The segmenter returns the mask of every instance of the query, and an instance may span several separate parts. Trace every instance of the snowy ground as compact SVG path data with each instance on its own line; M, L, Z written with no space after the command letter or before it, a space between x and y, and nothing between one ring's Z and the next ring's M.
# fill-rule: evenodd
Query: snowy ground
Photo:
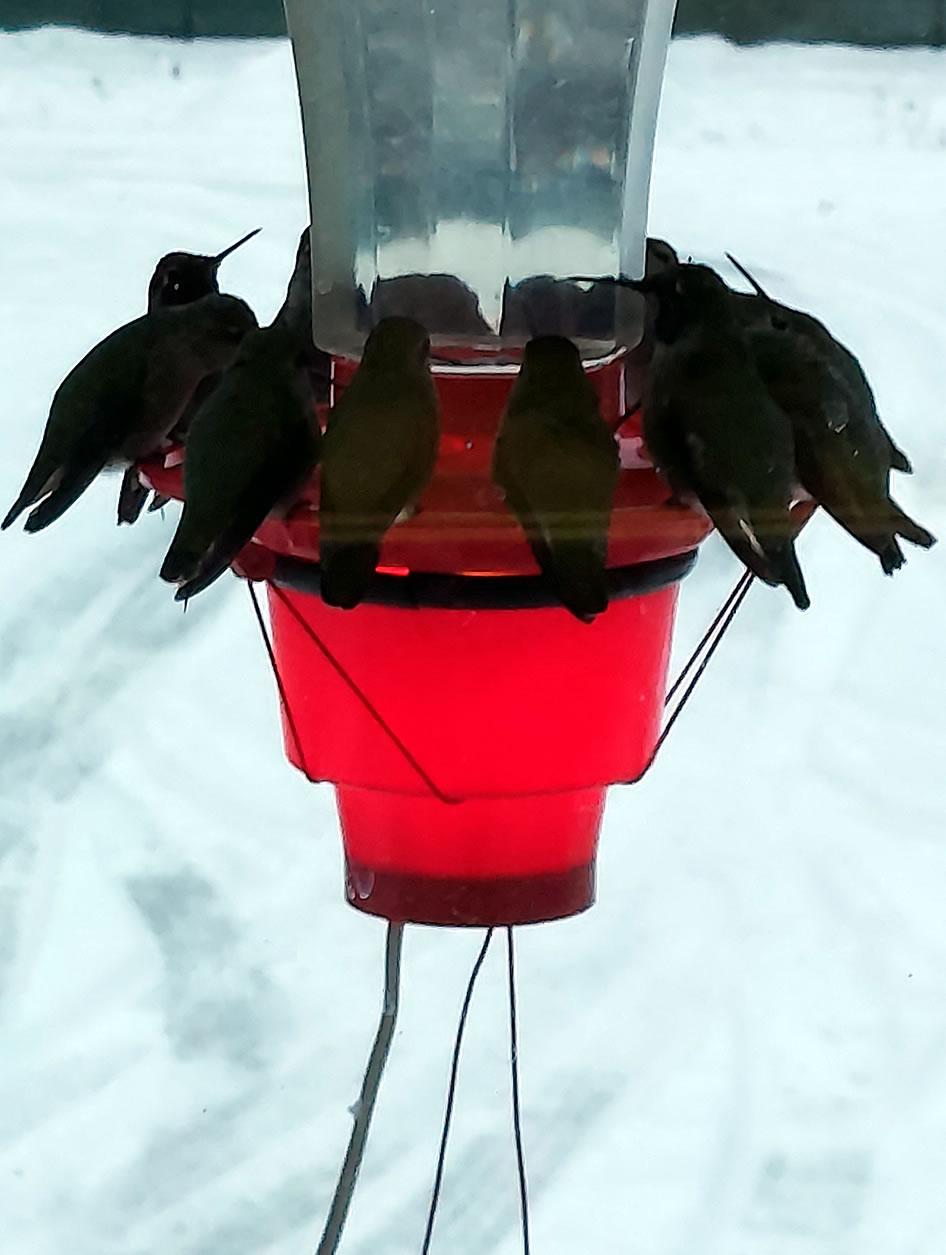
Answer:
M946 1223L946 788L945 543L892 579L826 520L816 519L800 546L815 606L800 616L784 595L757 589L656 769L642 785L612 796L604 832L599 906L580 920L524 931L520 940L525 1121L538 1255L933 1255ZM173 521L152 515L132 530L113 527L115 480L96 485L61 524L36 537L6 532L0 546L0 1246L8 1255L301 1255L314 1249L377 1010L383 928L342 905L338 840L329 790L309 787L282 761L272 685L241 585L223 581L183 615L154 576ZM54 384L97 337L140 311L153 260L173 246L213 251L258 224L265 233L226 264L225 279L266 317L277 307L306 205L289 48L281 43L187 46L47 31L0 37L0 364L5 410L0 502L10 502L33 454ZM732 249L780 296L819 311L868 364L886 419L918 467L897 489L905 507L945 536L946 240L946 55L728 46L700 39L672 50L655 171L652 229L711 263ZM479 936L415 930L406 939L404 1013L345 1247L353 1255L418 1251L456 1013ZM498 947L475 1002L435 1253L510 1255L519 1248ZM711 544L682 594L681 652L695 637L736 576L728 553Z

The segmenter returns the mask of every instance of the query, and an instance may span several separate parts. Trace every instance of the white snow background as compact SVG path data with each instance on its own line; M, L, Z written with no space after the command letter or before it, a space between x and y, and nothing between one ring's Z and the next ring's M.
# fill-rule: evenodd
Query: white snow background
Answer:
M785 594L757 587L650 777L611 796L603 835L598 906L580 919L519 932L524 1120L538 1255L936 1255L946 1228L946 725L946 542L885 580L875 559L818 516L799 545L814 606L800 615ZM103 479L43 534L0 537L0 1244L3 1255L299 1255L315 1248L379 1007L383 925L344 906L331 790L309 786L283 760L273 685L242 584L226 578L182 613L156 575L175 513L115 528L116 478ZM141 311L154 260L174 247L213 252L257 225L265 231L226 263L221 277L267 320L279 305L306 210L301 142L289 46L281 42L177 44L46 30L0 37L0 372L3 394L0 501L6 509L31 462L55 385L94 341ZM946 55L779 46L740 51L708 38L676 43L669 61L656 160L650 230L722 268L731 249L781 298L818 312L866 363L885 418L918 470L895 484L902 505L946 537ZM480 934L412 929L406 939L402 1017L343 1251L348 1255L404 1255L419 1250L458 1007ZM502 947L494 949L474 1003L434 1253L510 1255L520 1247L510 1119ZM685 655L738 574L733 559L714 539L683 588L676 659Z

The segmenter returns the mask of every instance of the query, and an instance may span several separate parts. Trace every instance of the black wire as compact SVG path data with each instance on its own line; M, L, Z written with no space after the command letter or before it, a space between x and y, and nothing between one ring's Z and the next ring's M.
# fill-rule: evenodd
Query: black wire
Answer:
M297 728L279 670L274 650L267 631L255 588L251 581L247 581L247 585L259 629L264 643L278 691L282 707L293 741L300 765L307 778L312 779L308 770L300 735Z
M328 648L316 632L300 613L277 584L270 582L269 587L320 652L331 667L342 680L424 783L437 800L449 805L459 804L464 799L451 797L438 788L434 781L345 668Z
M719 630L706 652L700 664L674 710L660 734L650 763L657 755L720 644L726 632L731 625L752 584L754 576L747 571L726 603L729 608L722 620L718 615ZM686 669L691 665L693 657Z
M428 1255L442 1184L447 1146L455 1101L458 1077L460 1055L465 1028L475 986L490 944L494 930L491 926L487 931L470 976L462 1005L456 1033L440 1144L421 1255Z
M665 705L669 704L677 691L699 658L703 650L736 599L744 596L743 587L748 585L754 577L751 572L746 571L733 589L678 675L666 695L665 700Z
M518 1020L515 976L514 939L513 926L507 926L507 942L510 1030L510 1048L513 1118L517 1162L524 1255L530 1255L530 1239L527 1183L522 1133L518 1051Z

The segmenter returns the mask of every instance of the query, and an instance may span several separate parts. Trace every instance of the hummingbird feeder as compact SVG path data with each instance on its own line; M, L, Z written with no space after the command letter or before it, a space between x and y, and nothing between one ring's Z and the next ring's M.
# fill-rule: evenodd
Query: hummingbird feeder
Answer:
M346 387L371 323L383 314L409 314L427 328L443 415L438 469L416 516L388 532L374 589L353 612L326 606L318 595L318 482L286 519L269 518L236 564L242 575L267 580L287 750L295 767L336 787L351 905L395 922L483 926L535 922L573 915L593 903L596 846L607 786L639 777L649 761L659 732L678 585L710 527L704 515L669 503L669 489L642 457L633 411L646 367L639 353L644 309L636 293L567 281L570 274L642 274L651 159L660 85L674 8L673 0L590 0L577 22L555 2L521 4L511 30L505 5L448 0L432 9L366 0L287 0L304 128L311 210L314 340L332 356L334 396ZM527 338L561 333L575 340L621 448L622 471L609 540L609 610L590 625L576 621L550 596L518 525L489 478L491 445ZM147 476L159 491L181 496L179 472L151 465Z
M439 463L417 514L388 531L372 591L355 610L334 609L319 598L318 479L286 518L269 517L235 564L240 575L267 582L287 754L297 768L336 787L350 905L390 921L385 1013L322 1252L335 1250L393 1023L402 924L508 926L571 916L594 902L597 839L608 785L638 779L651 760L659 736L678 587L711 527L703 514L679 505L644 456L634 413L646 372L642 298L631 290L570 280L581 274L642 275L651 161L661 83L675 0L588 0L578 7L553 0L439 0L435 7L394 0L286 0L302 113L310 199L314 342L331 356L334 398L346 387L369 329L382 315L409 314L428 330L443 419ZM622 470L608 541L609 608L590 625L574 619L550 594L519 527L489 478L491 445L526 342L545 333L572 338L619 442ZM161 493L181 496L180 469L150 463L147 476Z

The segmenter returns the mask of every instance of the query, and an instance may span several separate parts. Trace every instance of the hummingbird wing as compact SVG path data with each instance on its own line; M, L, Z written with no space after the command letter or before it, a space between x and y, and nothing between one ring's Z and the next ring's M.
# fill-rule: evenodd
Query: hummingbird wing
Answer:
M138 411L147 370L147 355L153 329L144 317L115 330L87 353L65 378L55 393L39 450L19 496L0 527L7 528L23 510L53 492L57 499L32 514L30 530L39 530L58 517L73 503L106 464L118 458L121 444Z
M926 547L933 543L932 535L903 513L889 498L889 481L895 447L877 415L866 379L862 381L870 402L851 384L850 371L841 368L845 361L838 353L828 355L814 348L811 340L776 332L767 332L749 337L755 360L768 390L792 422L798 473L803 486L847 532L878 558L885 573L890 574L906 561L896 538L898 534ZM852 369L861 374L856 360L851 357Z
M225 374L218 388L195 419L185 451L185 507L159 575L168 582L186 582L189 597L207 586L224 570L270 512L312 473L318 456L319 437L311 422L310 395L304 372L293 373L291 362L280 356L278 342L270 359L268 342L259 339L260 354L240 361Z
M204 379L212 373L188 348L186 330L171 334L155 334L147 359L143 385L135 407L131 412L119 447L115 451L131 463L151 456L159 450L170 433L182 418Z
M750 358L738 339L731 343L714 336L712 353L701 349L684 357L679 378L685 381L685 389L678 397L670 380L669 397L653 424L676 462L678 475L698 498L728 545L747 569L768 585L785 585L799 609L806 609L810 603L791 534L790 509L795 468L791 421L772 399Z
M271 450L270 456L257 468L250 482L246 484L233 504L232 511L220 534L213 540L191 577L177 589L175 600L187 600L203 591L226 571L271 511L295 493L309 477L315 465L312 442L286 442L281 448Z
M42 446L22 492L3 523L4 528L14 521L22 509L39 501L28 517L24 529L29 532L38 532L56 520L72 505L110 461L126 417L127 397L119 392L99 398L87 419L81 411L74 412L74 418L79 421L68 454L48 473L51 457L49 446Z
M413 380L391 372L389 378L356 377L334 411L324 438L319 510L321 585L322 598L329 604L351 609L362 600L376 568L382 539L403 509L415 504L432 476L438 453L439 415L435 393L429 376Z
M119 494L117 521L119 525L123 523L130 524L136 522L142 511L149 495L150 491L141 481L138 474L137 466L133 465L126 468L123 476Z
M565 606L578 618L588 622L608 607L605 574L610 516L619 473L617 445L602 422L600 434L590 422L588 431L550 422L540 407L531 414L521 412L505 423L495 445L494 476L524 531L538 565Z
M28 516L25 525L25 531L32 533L42 530L56 520L78 499L107 463L107 458L95 454L85 461L76 460L65 470L59 485L34 508Z

